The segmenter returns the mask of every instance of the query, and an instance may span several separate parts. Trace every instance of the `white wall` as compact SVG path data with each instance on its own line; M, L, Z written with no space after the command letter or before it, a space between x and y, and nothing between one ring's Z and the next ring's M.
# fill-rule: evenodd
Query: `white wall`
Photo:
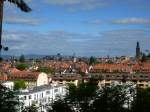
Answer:
M9 81L2 83L2 85L12 90L13 90L14 86L14 82L10 81Z
M45 73L40 73L37 80L37 86L47 85L48 83L48 75Z

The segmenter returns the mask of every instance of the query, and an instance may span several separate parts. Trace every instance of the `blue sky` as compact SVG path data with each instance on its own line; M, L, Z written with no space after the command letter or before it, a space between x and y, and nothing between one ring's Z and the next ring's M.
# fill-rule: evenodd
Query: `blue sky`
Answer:
M135 50L136 42L139 41L143 52L146 50L150 50L149 44L150 40L150 2L149 0L37 0L25 0L32 9L32 13L25 13L20 11L15 5L5 2L4 14L3 35L3 44L11 49L7 52L3 52L3 54L17 55L26 54L44 54L51 55L55 54L60 53L64 55L71 55L74 53L79 56L108 56L106 55L115 56L122 56L120 55L135 56Z

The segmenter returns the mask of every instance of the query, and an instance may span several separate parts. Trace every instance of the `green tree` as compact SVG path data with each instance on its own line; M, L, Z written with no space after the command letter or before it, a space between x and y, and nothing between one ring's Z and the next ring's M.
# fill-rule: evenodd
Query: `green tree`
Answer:
M25 89L26 87L25 81L21 80L16 80L18 81L14 81L14 90Z
M85 72L79 71L79 73L82 79L81 78L81 83L85 82L84 81Z
M143 52L141 61L144 62L147 60L147 57L145 53L144 54Z
M27 64L23 63L19 64L15 67L18 69L22 71L23 70L25 70L29 68L29 66Z
M132 104L132 112L149 112L150 110L150 88L143 89L141 88L137 88L137 90L136 94L134 98L134 100Z
M51 68L45 67L39 67L37 71L39 72L43 72L49 74L53 74L54 72L55 71Z
M127 98L126 95L127 97L127 92L125 90L127 89L123 86L119 85L115 86L105 87L100 91L99 91L97 96L92 105L93 111L94 112L125 112L130 111L126 108L124 108L124 106L125 102L129 100L128 96Z
M38 108L34 105L30 105L32 106L26 107L21 111L24 112L37 112L38 110Z
M19 59L20 62L23 63L25 62L25 56L23 55L21 55Z
M63 99L59 99L57 103L57 101L52 105L52 111L54 112L60 112L62 110L64 111L62 112L66 112L73 111L71 112L75 111L86 112L91 112L91 106L90 108L91 102L94 98L96 94L97 86L96 84L91 81L87 82L89 83L83 83L79 84L79 86L78 87L73 84L69 84L68 91L68 92L67 96ZM56 108L56 107L60 107L63 108L59 111ZM54 108L53 106L55 106L55 108Z
M0 56L0 62L4 61L3 60L2 56L1 58Z
M89 61L89 65L92 65L98 63L96 58L92 56L91 56Z
M66 109L66 105L68 109L73 109L74 112L76 111L83 112L129 112L129 109L124 107L124 105L129 99L129 97L127 97L127 86L122 85L124 86L119 85L115 86L103 87L100 91L98 88L96 85L97 85L93 79L91 79L88 83L84 83L80 84L77 88L75 85L71 84L69 85L68 92L67 96L63 99L62 99L55 103L54 101L55 106L60 111L55 111L56 109L56 108L52 108L52 112L59 112L62 110L65 112L69 112ZM61 109L58 108L61 107Z
M17 112L18 109L16 108L19 107L20 103L19 105L18 97L16 96L15 96L14 92L5 87L1 85L0 86L0 112Z
M67 100L64 100L60 98L61 99L59 99L53 103L50 109L48 109L48 112L75 112L73 108L72 109L71 105L70 105L65 101Z

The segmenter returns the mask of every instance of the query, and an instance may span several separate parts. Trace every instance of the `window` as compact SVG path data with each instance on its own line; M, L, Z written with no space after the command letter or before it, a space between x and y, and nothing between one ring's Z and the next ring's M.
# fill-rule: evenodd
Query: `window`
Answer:
M140 75L141 78L144 78L142 77L144 76Z
M50 94L50 91L46 91L46 95Z
M106 77L111 77L108 75L106 75Z
M24 97L21 97L20 100L24 100Z
M36 100L36 94L34 94L34 100Z
M139 84L140 87L144 86L144 84Z
M32 95L29 95L29 99L32 99Z
M26 100L26 96L24 96L24 100Z
M56 89L55 88L54 93L58 92L58 89Z
M42 96L43 99L43 92L41 96Z

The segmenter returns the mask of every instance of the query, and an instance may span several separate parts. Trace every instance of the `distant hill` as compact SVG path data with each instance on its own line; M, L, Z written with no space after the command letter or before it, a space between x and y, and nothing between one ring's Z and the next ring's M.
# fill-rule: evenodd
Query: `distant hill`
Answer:
M37 59L42 58L48 55L44 55L32 54L26 54L28 55L24 55L26 59ZM6 60L7 59L11 59L13 57L17 58L17 59L21 56L17 56L7 55L2 55L2 58Z

